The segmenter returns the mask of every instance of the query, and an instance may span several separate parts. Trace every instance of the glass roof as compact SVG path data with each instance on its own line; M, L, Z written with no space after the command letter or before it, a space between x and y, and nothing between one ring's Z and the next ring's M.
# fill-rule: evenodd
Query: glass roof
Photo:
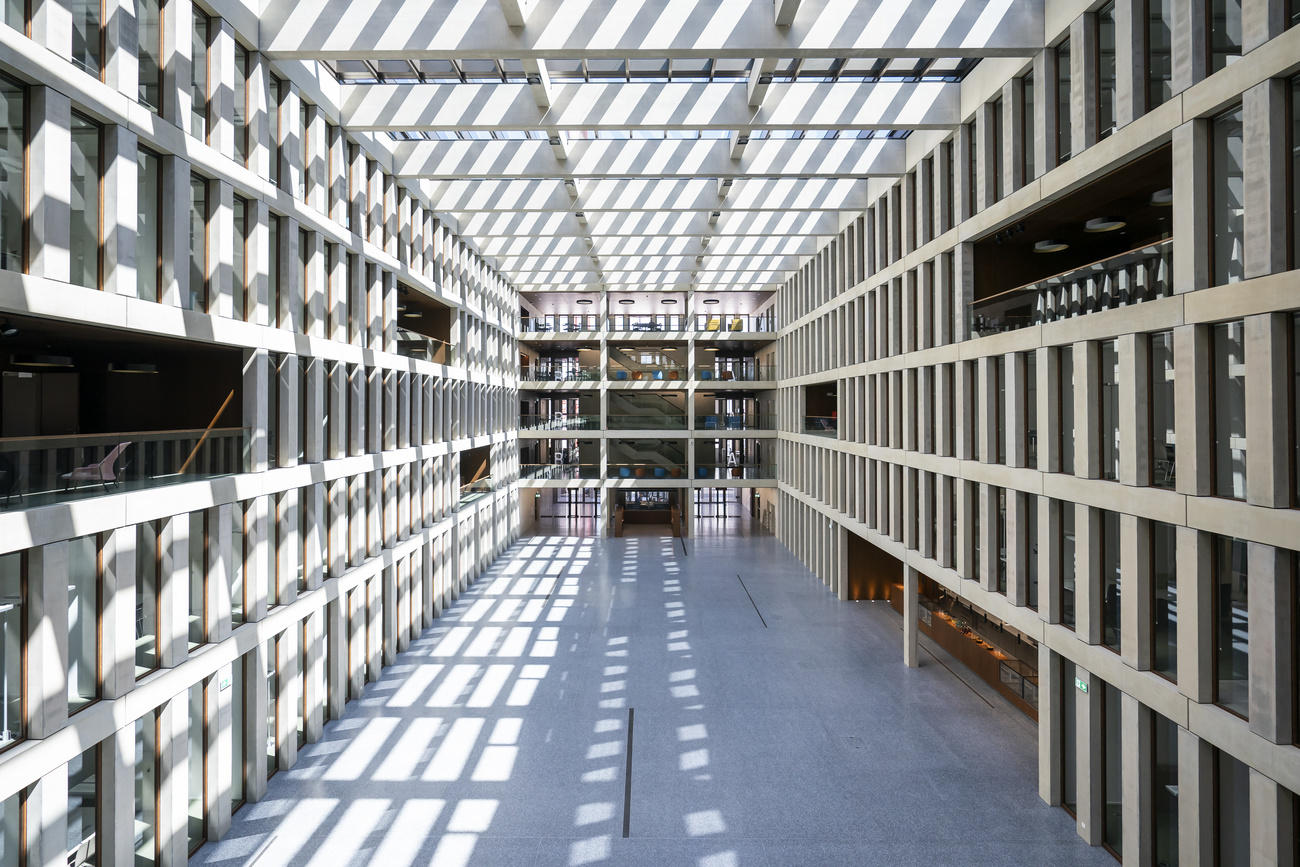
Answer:
M569 140L726 140L731 134L731 130L645 130L603 129L599 130L572 130L564 133ZM548 134L542 130L450 130L416 131L407 130L389 133L391 139L405 141L480 141L503 140L548 140ZM808 139L875 139L880 138L905 139L912 130L779 129L775 130L753 130L748 133L750 142L771 139L795 140Z

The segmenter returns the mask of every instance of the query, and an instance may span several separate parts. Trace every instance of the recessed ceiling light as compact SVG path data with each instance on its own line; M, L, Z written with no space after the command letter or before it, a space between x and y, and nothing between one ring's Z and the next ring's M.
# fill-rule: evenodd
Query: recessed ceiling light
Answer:
M666 305L672 305L677 303L677 299L667 298L662 300L662 303Z
M576 303L580 305L590 305L593 303L592 299L580 298L582 299L577 299Z
M631 305L635 303L633 299L619 299L619 303L623 305Z
M1069 248L1069 244L1065 242L1056 240L1041 240L1034 243L1033 250L1036 253L1051 253L1063 251Z
M1117 230L1125 227L1128 223L1121 218L1115 217L1098 217L1089 219L1085 223L1085 232L1090 233L1103 233Z
M707 298L703 300L703 304L716 304L720 303L720 299L714 298Z
M47 354L37 354L33 355L11 355L11 365L18 367L63 368L70 369L74 367L72 360L69 356Z
M108 365L108 372L128 374L156 374L159 372L157 366L151 363L136 363L128 362L126 363L114 362Z
M1173 196L1171 188L1163 188L1152 193L1150 200L1150 204L1157 206L1168 206L1172 205Z
M19 332L18 326L13 325L7 318L0 327L0 336L7 337L11 337L17 335Z

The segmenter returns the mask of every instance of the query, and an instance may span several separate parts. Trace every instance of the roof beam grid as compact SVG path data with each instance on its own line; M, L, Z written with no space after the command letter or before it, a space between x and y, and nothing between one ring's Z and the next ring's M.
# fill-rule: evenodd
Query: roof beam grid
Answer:
M484 239L526 236L601 236L632 237L647 236L680 237L751 236L776 237L833 236L843 228L839 212L723 212L711 225L709 213L691 212L668 213L660 212L632 213L601 212L594 214L586 227L580 225L573 213L481 214L470 216L460 226L461 232L475 241L476 246L481 246Z

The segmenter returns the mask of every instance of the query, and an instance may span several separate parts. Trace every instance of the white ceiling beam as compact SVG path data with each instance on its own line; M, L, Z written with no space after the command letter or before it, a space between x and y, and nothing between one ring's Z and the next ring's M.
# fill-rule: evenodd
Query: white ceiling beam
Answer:
M771 57L763 57L753 59L746 83L748 102L751 109L757 108L762 104L771 85L773 76L777 63L777 58Z
M603 211L710 211L718 208L720 195L724 197L729 211L746 210L779 211L865 210L871 203L865 182L848 178L769 179L763 178L678 178L598 180L579 179L457 180L422 181L422 190L435 211L465 215L472 213L511 213L525 211L571 211L581 192L582 209L589 213ZM730 185L723 191L719 187L728 181Z
M780 284L788 278L789 272L780 270L733 272L715 272L696 274L690 271L602 271L599 275L594 271L555 270L527 272L506 276L516 288L552 287L604 285L611 288L621 286L634 288L648 286L661 287L694 284L702 286L767 286Z
M904 3L897 0L804 0L789 27L778 25L771 0L681 0L669 3L630 3L623 0L539 0L527 17L527 27L513 27L496 4L458 0L300 0L266 4L260 20L260 49L276 58L339 59L381 58L540 57L591 58L881 56L911 57L958 56L1029 56L1043 47L1044 0L976 0L936 3Z
M752 107L746 82L650 82L549 84L542 100L537 97L538 86L515 83L491 84L349 84L341 86L343 126L356 130L391 131L474 131L551 129L577 131L623 130L784 130L797 129L842 130L951 129L960 122L960 84L948 82L849 81L772 83L760 107Z
M572 213L477 214L467 218L461 226L461 233L479 244L485 239L494 237L557 236L658 236L665 237L750 235L768 237L833 236L841 230L842 222L838 212L758 212L722 213L715 226L710 226L708 213L694 212L666 213L662 212L624 213L596 213L586 228L581 226Z
M774 18L778 27L789 27L793 22L800 5L800 0L774 0Z
M704 256L702 261L697 261L697 255L662 255L614 256L601 254L599 258L603 269L615 271L683 271L714 272L780 270L788 270L798 267L800 256ZM579 270L590 266L590 257L583 255L551 256L508 256L498 258L493 266L504 273L523 273L541 270Z
M481 255L499 262L515 257L572 256L585 254L588 250L586 239L574 237L546 236L542 237L485 237L479 247ZM710 253L721 255L759 255L804 256L815 254L822 244L816 236L776 237L751 236L725 236L712 239L709 248ZM687 255L699 250L701 238L690 236L595 236L593 249L603 256L658 255Z
M731 160L726 140L598 140L569 142L569 159L561 163L543 141L474 141L402 142L394 148L394 174L401 177L419 177L435 179L481 178L724 177L876 177L901 175L905 166L905 142L901 140L767 140L751 143L741 160Z
M525 26L530 12L536 5L536 0L498 0L502 14L508 25L513 28L521 28Z

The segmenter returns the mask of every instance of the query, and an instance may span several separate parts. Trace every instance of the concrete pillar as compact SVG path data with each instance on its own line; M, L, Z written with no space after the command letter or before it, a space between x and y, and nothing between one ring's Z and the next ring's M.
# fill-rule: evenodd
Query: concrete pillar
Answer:
M1179 864L1194 867L1208 867L1217 863L1215 856L1215 794L1214 751L1210 744L1181 726L1178 730L1178 804Z
M1183 325L1172 328L1175 378L1175 428L1177 437L1175 485L1179 493L1194 496L1206 496L1212 493L1213 430L1210 410L1212 390L1211 375L1212 351L1210 328L1199 325Z
M24 706L24 729L28 738L39 739L51 736L66 724L68 712L67 686L68 632L68 542L58 542L30 549L27 553L27 614L25 628L25 663L23 670L26 699Z
M1180 166L1180 171L1174 173L1172 217L1174 291L1180 293L1207 287L1211 282L1210 244L1211 216L1210 186L1204 179L1210 178L1210 122L1205 119L1192 119L1174 128L1172 136L1172 158L1174 165ZM1186 4L1203 0L1177 0L1176 10Z
M1249 635L1249 729L1271 743L1290 744L1294 741L1293 718L1295 696L1292 689L1295 662L1294 631L1291 621L1295 610L1295 583L1292 573L1292 552L1253 541L1248 544L1248 571L1250 584L1248 597Z
M27 89L29 136L27 151L27 274L68 282L70 273L71 103L68 97L48 86L33 86ZM60 5L50 0L43 0L38 8L52 10Z
M1273 508L1288 508L1292 502L1293 491L1291 429L1293 411L1285 398L1278 399L1292 388L1290 333L1292 326L1292 313L1267 313L1245 317L1245 363L1249 375L1245 377L1247 440L1249 444L1249 458L1247 462L1247 501L1253 504Z
M1294 865L1296 849L1296 812L1291 803L1297 795L1288 792L1276 782L1257 769L1251 768L1249 772L1249 819L1250 865Z
M137 134L128 127L120 125L105 126L103 137L104 172L102 182L103 233L103 288L105 292L134 297L138 293L136 262L138 200ZM114 9L115 16L125 17L121 9Z
M1126 693L1121 693L1121 728L1123 743L1121 762L1122 788L1121 822L1122 834L1121 855L1123 862L1134 864L1151 864L1154 850L1154 829L1149 819L1152 815L1154 751L1152 711L1146 708L1134 697Z
M1038 718L1038 779L1039 797L1050 806L1060 806L1062 799L1061 761L1062 753L1062 717L1063 709L1061 697L1062 681L1060 658L1044 643L1039 643L1038 648L1039 697Z
M1204 703L1213 701L1214 691L1213 668L1214 645L1213 628L1213 600L1212 554L1209 535L1181 525L1177 529L1177 562L1176 577L1178 600L1177 643L1178 690L1193 701Z
M919 654L918 637L919 631L918 620L919 610L918 573L913 567L904 566L903 601L903 660L906 667L915 668L919 663Z

